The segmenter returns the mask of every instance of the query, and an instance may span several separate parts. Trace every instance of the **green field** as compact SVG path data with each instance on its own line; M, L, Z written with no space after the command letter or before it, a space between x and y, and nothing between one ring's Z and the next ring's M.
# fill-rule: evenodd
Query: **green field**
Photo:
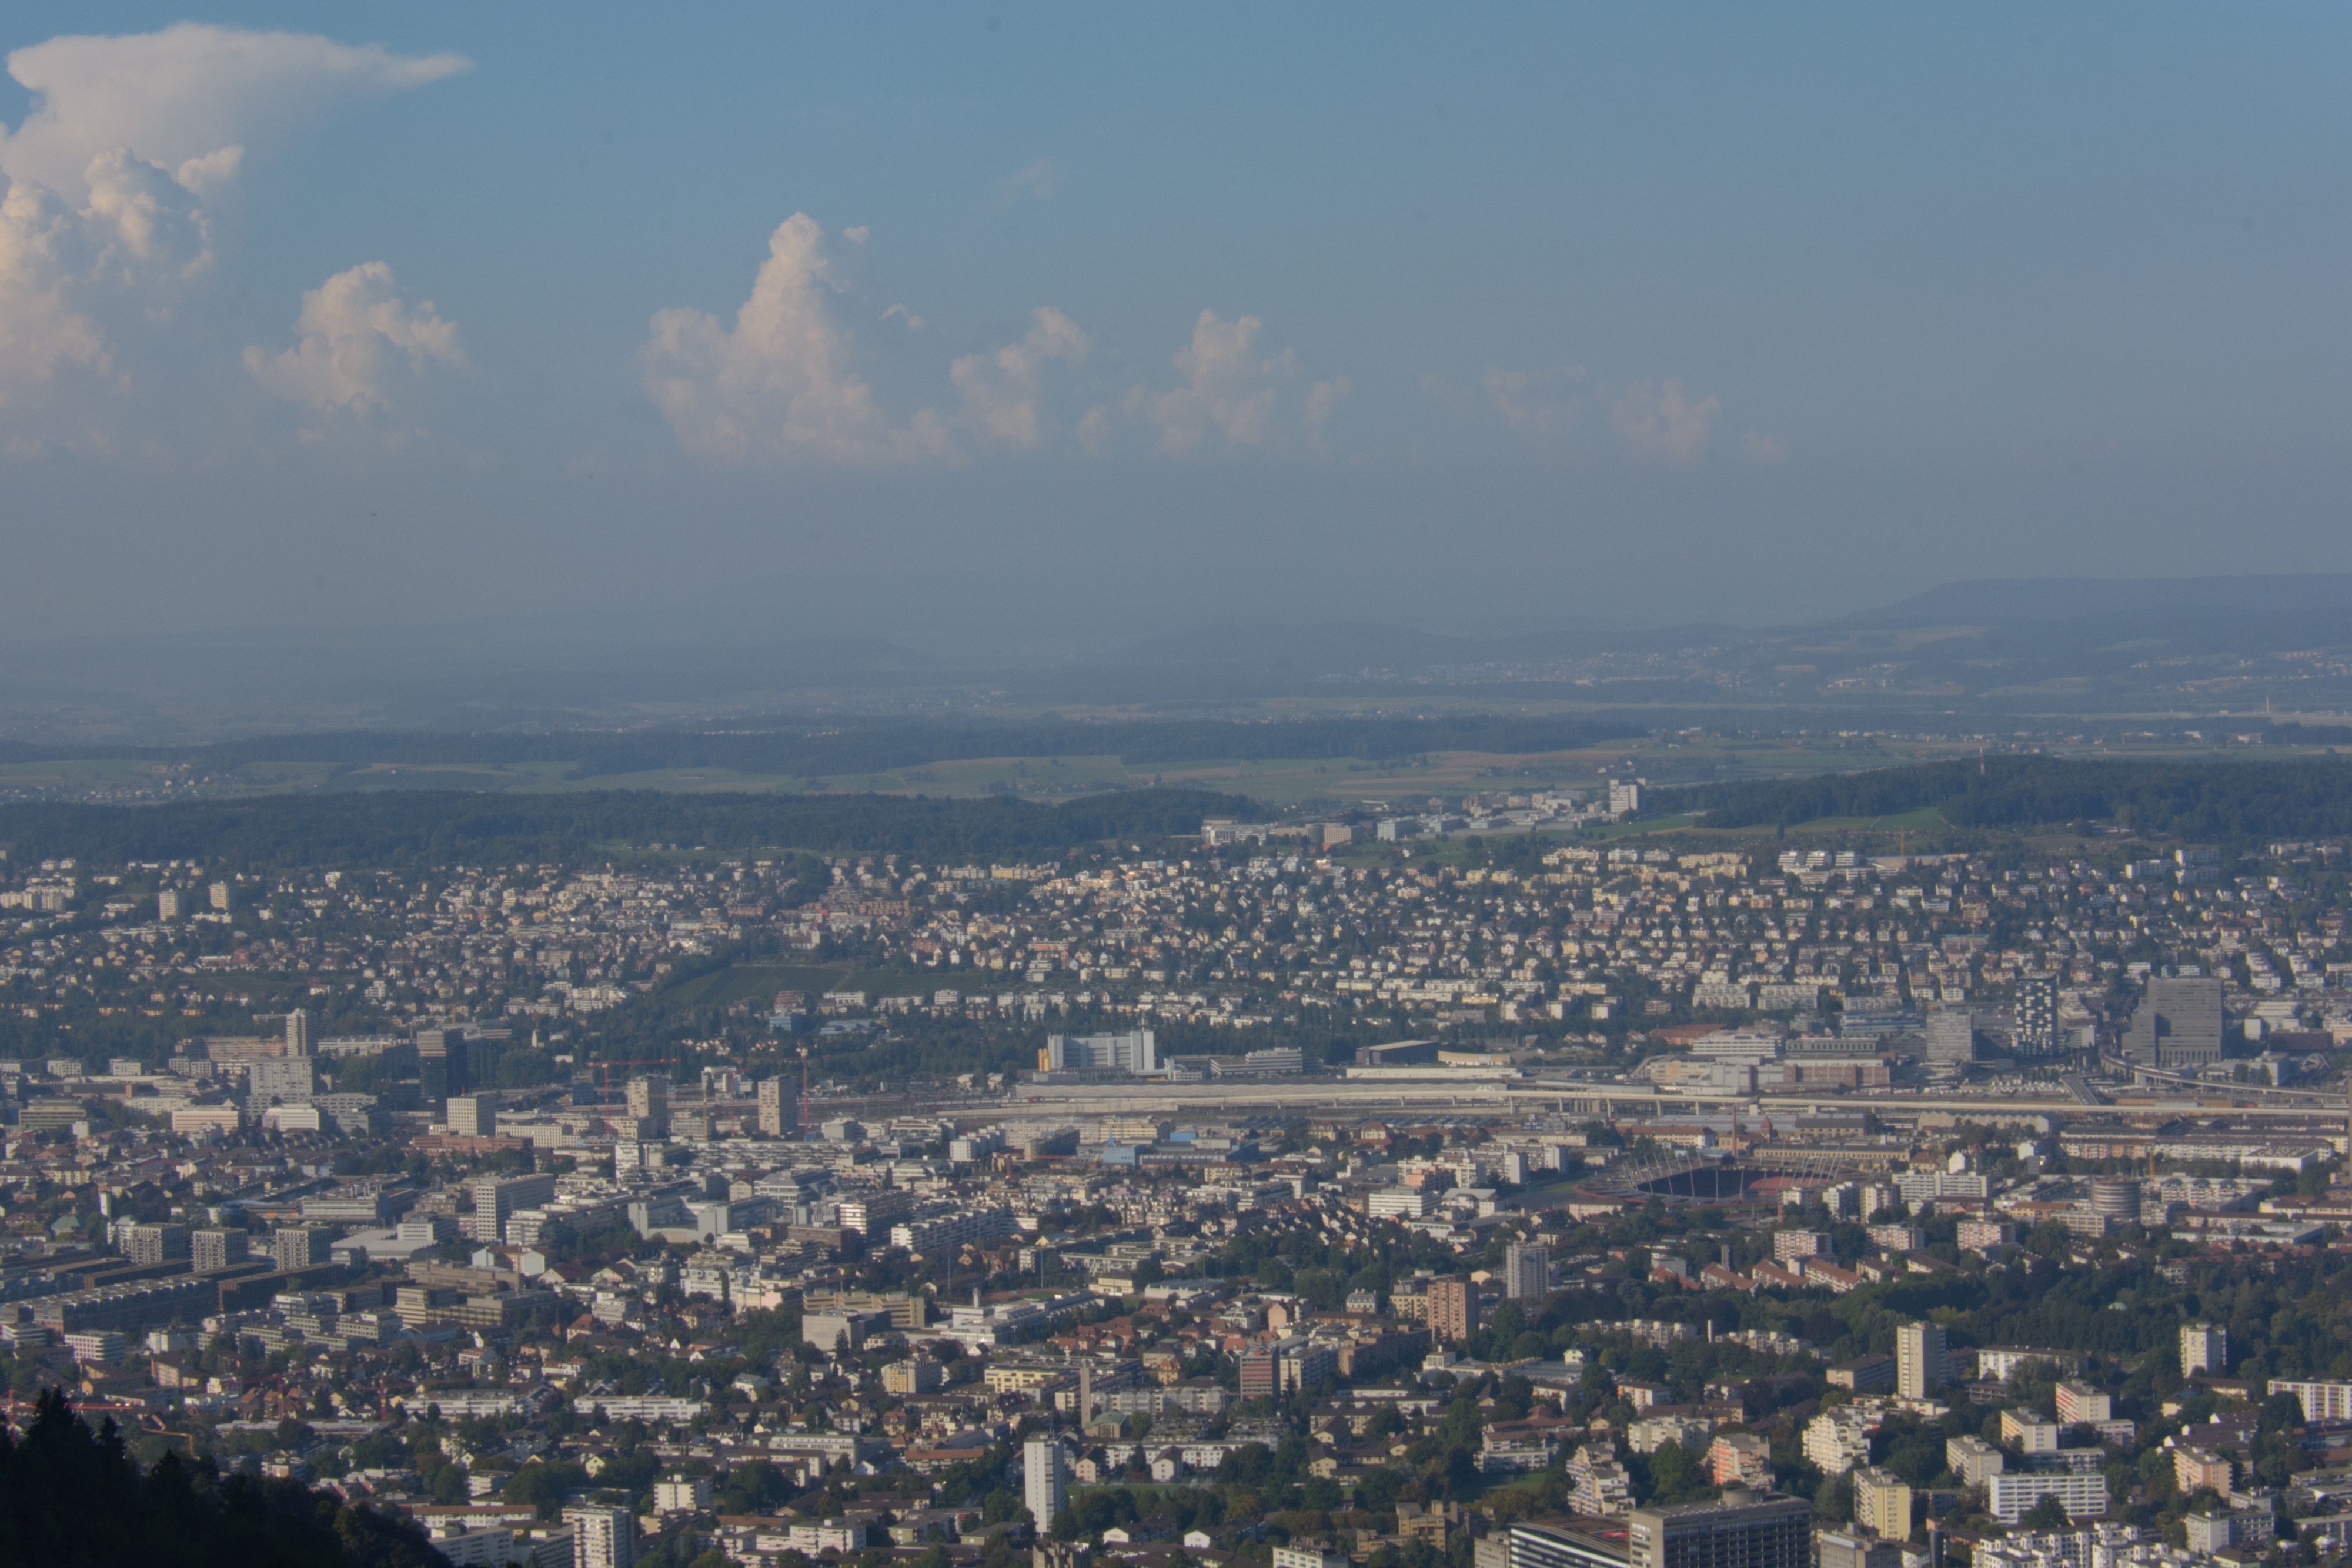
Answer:
M1529 755L1436 750L1405 760L1199 758L1130 766L1113 754L966 758L872 773L811 775L743 772L716 766L572 777L573 765L562 759L507 762L425 760L353 765L311 760L256 760L210 772L170 762L107 758L0 764L0 794L89 800L228 799L262 795L430 789L526 793L635 789L698 794L753 793L885 794L964 798L1008 794L1048 803L1109 789L1161 784L1244 794L1275 809L1333 810L1367 803L1418 805L1433 796L1451 804L1472 792L1594 789L1603 771L1636 774L1655 788L1711 781L1786 779L1975 757L1984 748L1979 741L1922 741L1852 734L1762 737L1668 735ZM2217 734L2214 741L2049 742L2038 748L2053 758L2279 760L2321 755L2322 747L2231 745ZM1826 831L1935 829L1940 819L1841 821L1805 824ZM1631 831L1658 831L1659 824L1644 821Z
M816 967L751 963L720 969L682 983L665 996L683 1008L724 1007L744 1000L765 1011L780 990L797 990L812 998L834 990L865 990L869 996L921 991L926 994L940 985L955 985L954 977L932 982L904 970L863 968L847 965ZM968 971L940 971L969 980Z

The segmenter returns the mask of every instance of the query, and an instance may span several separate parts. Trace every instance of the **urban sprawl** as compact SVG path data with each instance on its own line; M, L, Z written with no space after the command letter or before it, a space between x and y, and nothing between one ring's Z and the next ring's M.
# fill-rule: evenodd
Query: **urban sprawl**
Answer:
M0 861L0 1342L15 1426L110 1421L130 1449L319 1488L409 1527L466 1568L882 1567L1224 1568L2101 1568L2339 1558L2352 1534L2352 1211L2344 1051L2352 1036L2344 844L1894 852L1712 835L1566 836L1642 810L1637 784L1594 802L1496 794L1303 823L1205 822L1197 835L1017 864L646 844L580 863L258 869L219 862Z

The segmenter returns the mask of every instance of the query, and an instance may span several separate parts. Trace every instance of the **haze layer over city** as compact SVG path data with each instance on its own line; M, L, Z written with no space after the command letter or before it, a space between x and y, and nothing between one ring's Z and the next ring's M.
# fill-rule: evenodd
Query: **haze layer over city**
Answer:
M478 1568L2342 1568L2352 1517L2352 566L2345 534L2346 16L2295 7L1077 8L60 6L32 4L0 27L0 1562Z

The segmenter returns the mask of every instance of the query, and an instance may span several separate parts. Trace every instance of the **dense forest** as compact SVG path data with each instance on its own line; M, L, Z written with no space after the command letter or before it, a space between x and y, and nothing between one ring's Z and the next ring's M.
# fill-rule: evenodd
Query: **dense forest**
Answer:
M2175 762L2084 761L2011 756L1785 780L1719 783L1657 792L1657 811L1701 813L1707 827L1793 826L1825 818L1880 818L1933 807L1954 827L2013 828L2038 824L2110 822L2189 840L2221 841L2352 833L2352 766L2332 760Z
M1088 723L1050 719L1023 723L845 722L824 727L728 730L562 731L538 734L340 732L259 737L184 747L68 747L0 743L0 761L31 762L100 758L181 762L223 771L257 762L320 762L353 767L380 764L567 762L575 779L677 768L723 768L756 775L809 778L878 772L960 759L1116 755L1129 766L1150 766L1184 760L1280 758L1391 760L1434 751L1464 750L1520 756L1643 735L1643 727L1620 720L1460 716L1423 719L1141 720Z
M0 1426L0 1563L75 1564L87 1568L244 1568L258 1564L286 1564L299 1568L448 1568L420 1531L290 1480L262 1481L237 1474L221 1481L206 1464L190 1464L169 1452L143 1475L132 1462L110 1418L94 1432L73 1415L62 1393L47 1390L21 1441Z
M420 790L304 796L138 807L34 803L0 807L0 842L19 861L69 857L102 864L188 859L240 867L482 863L570 861L618 848L666 844L733 852L782 847L854 853L901 853L931 860L999 856L1050 858L1076 845L1108 840L1144 841L1198 831L1204 816L1263 816L1247 798L1193 789L1157 789L1092 795L1051 807L1010 798L944 800L880 796L693 795L657 791L604 791L535 796Z

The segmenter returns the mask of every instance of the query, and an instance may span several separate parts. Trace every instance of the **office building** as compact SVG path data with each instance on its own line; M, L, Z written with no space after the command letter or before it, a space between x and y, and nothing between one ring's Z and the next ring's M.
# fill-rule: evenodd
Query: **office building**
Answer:
M1038 1531L1043 1533L1066 1504L1066 1470L1065 1451L1057 1438L1031 1438L1024 1448L1024 1495L1025 1503Z
M2113 1225L2134 1223L2138 1220L2141 1204L2141 1185L2136 1178L2128 1176L2099 1176L2092 1179L2088 1186L2088 1206L2093 1215Z
M1431 1195L1423 1189L1396 1186L1372 1189L1367 1200L1367 1215L1373 1219L1409 1219L1423 1218L1432 1211Z
M914 1214L915 1199L905 1188L884 1188L840 1201L835 1214L839 1227L866 1236L871 1245L880 1245L895 1223Z
M2015 1038L2019 1053L2028 1057L2053 1054L2057 1049L2057 1019L2058 984L2055 977L2034 977L2022 979L2017 988L2015 1009Z
M2202 1373L2216 1375L2226 1375L2228 1361L2227 1329L2218 1324L2197 1323L2184 1326L2179 1332L2181 1371L2185 1376Z
M256 1108L273 1103L287 1103L309 1102L315 1092L315 1062L310 1056L258 1057L248 1065L248 1095Z
M226 882L216 882L210 884L208 891L209 904L212 910L222 913L231 912L234 904L233 890L231 884Z
M1238 1358L1237 1396L1242 1399L1277 1398L1281 1391L1281 1354L1275 1346L1259 1346L1243 1351Z
M454 1135L483 1137L495 1135L498 1102L495 1096L477 1094L452 1095L446 1102L446 1122L448 1133Z
M564 1508L562 1517L573 1530L573 1568L633 1568L635 1561L635 1527L633 1513L619 1508L579 1506Z
M1925 1061L1931 1067L1960 1067L1975 1061L1973 1017L1965 1007L1947 1007L1929 1013L1925 1021Z
M288 1014L285 1022L285 1044L287 1055L296 1057L307 1057L312 1053L313 1043L310 1014L305 1009L297 1008Z
M1550 1292L1550 1260L1548 1248L1532 1244L1515 1244L1507 1249L1505 1274L1507 1298L1520 1301L1541 1301Z
M631 1079L626 1089L628 1115L635 1121L640 1140L659 1140L669 1136L669 1080L666 1074L651 1074Z
M1910 1487L1893 1472L1874 1466L1854 1471L1854 1521L1883 1539L1899 1542L1909 1539L1913 1495Z
M466 1038L461 1029L423 1029L415 1035L420 1099L428 1111L442 1112L451 1095L464 1095L470 1091Z
M331 1233L323 1228L306 1227L283 1227L270 1234L272 1261L279 1271L289 1271L324 1264L331 1260Z
M506 1177L488 1176L475 1177L467 1184L473 1194L474 1212L465 1218L464 1232L468 1239L484 1243L497 1243L506 1240L507 1221L519 1210L541 1207L555 1197L555 1177L551 1173Z
M1510 1527L1506 1539L1507 1568L1628 1568L1623 1542L1585 1533L1564 1525L1519 1523ZM1483 1549L1496 1539L1491 1536L1475 1544Z
M246 1261L248 1255L248 1234L243 1228L200 1228L191 1233L193 1270L197 1274L217 1272Z
M1919 1321L1897 1327L1896 1391L1901 1397L1924 1399L1944 1385L1948 1358L1946 1331L1939 1325Z
M1901 1568L1904 1552L1899 1542L1874 1539L1857 1531L1822 1531L1817 1537L1818 1568Z
M133 1265L152 1266L189 1259L191 1255L191 1234L185 1226L174 1224L133 1224L123 1228L121 1241L123 1254Z
M1811 1504L1806 1500L1727 1489L1718 1502L1633 1510L1629 1516L1627 1552L1630 1568L1812 1568Z
M1428 1326L1433 1336L1440 1342L1457 1341L1477 1332L1479 1325L1479 1304L1476 1285L1465 1279L1444 1279L1433 1281L1426 1294Z
M159 920L167 922L180 918L184 913L183 894L179 890L165 889L159 892L157 895Z
M796 1109L786 1078L779 1076L761 1081L757 1086L757 1125L761 1135L767 1137L783 1137L797 1129Z
M2222 982L2218 978L2149 979L2145 998L2133 1015L2123 1044L2126 1056L2130 1061L2167 1070L2199 1068L2221 1060L2223 1025Z
M1050 1035L1039 1054L1041 1071L1114 1071L1145 1075L1159 1071L1154 1033L1149 1029L1122 1033L1083 1036Z

